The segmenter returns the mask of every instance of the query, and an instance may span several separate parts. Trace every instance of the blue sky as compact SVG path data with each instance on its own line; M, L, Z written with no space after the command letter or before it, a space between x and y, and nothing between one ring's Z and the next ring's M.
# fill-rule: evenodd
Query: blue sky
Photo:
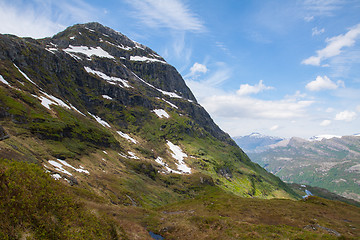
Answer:
M148 46L165 58L167 62L176 67L201 104L205 107L217 124L232 136L246 135L254 131L269 135L285 137L296 136L306 138L321 134L350 135L360 132L360 0L273 0L228 0L222 1L212 0L66 0L0 0L0 32L37 38L51 36L73 24L97 21L122 33L134 40Z

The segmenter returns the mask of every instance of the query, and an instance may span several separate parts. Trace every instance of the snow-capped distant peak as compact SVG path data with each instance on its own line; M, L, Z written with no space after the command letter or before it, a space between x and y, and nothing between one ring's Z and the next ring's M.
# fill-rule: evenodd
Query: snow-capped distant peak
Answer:
M255 132L254 132L249 135L248 136L250 137L259 138L263 137L263 135L259 133Z
M322 141L324 139L339 138L340 138L342 137L337 135L323 134L325 135L320 135L314 136L310 138L309 137L309 141Z

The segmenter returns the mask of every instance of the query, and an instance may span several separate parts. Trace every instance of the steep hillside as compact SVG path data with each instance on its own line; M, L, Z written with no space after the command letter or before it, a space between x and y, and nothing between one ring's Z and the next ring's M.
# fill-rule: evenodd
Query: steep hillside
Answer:
M278 145L273 145L272 148L260 153L249 153L252 160L258 163L269 171L280 177L283 181L305 184L325 188L342 196L359 201L360 197L359 181L360 177L360 136L345 136L341 137L325 136L319 136L308 140L297 138L293 138L285 144L280 142Z
M206 179L225 189L241 196L255 196L263 198L282 197L290 198L297 196L276 177L268 173L252 162L236 145L212 120L206 111L198 103L178 72L156 53L150 49L113 30L96 23L89 23L72 26L51 38L37 40L6 35L0 35L0 73L1 77L0 100L0 124L11 137L1 142L0 156L41 164L55 176L81 186L106 197L113 202L128 202L131 197L137 204L157 205L182 197L182 190L168 188L171 178L181 179L177 183L188 178Z

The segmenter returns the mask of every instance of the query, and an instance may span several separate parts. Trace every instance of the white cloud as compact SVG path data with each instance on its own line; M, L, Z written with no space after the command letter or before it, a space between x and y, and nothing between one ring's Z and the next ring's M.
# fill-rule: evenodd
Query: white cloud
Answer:
M31 37L36 38L49 37L64 29L67 26L76 22L85 22L91 19L94 21L98 15L97 10L81 0L71 1L67 0L59 1L52 0L42 1L36 1L32 2L19 0L5 2L0 0L0 32L12 34L23 37Z
M342 48L346 47L350 47L354 45L355 44L355 40L360 36L360 24L357 24L349 30L346 34L342 34L331 38L326 39L327 45L325 48L317 51L315 56L312 56L302 61L302 64L309 65L320 66L321 62L322 61L327 59L338 55L342 52Z
M18 6L14 6L9 3L0 2L0 32L6 34L13 34L22 37L31 37L38 38L52 36L57 32L64 28L54 22L47 16L43 14L37 14L36 10L32 8L22 9L21 10Z
M345 121L349 122L354 120L355 119L357 114L355 113L357 112L353 112L345 110L346 111L341 112L337 114L336 113L335 120L341 121Z
M256 94L265 90L269 90L274 89L274 87L268 86L267 87L264 83L263 85L263 80L260 80L259 83L252 86L248 84L244 84L240 85L240 88L236 93L241 96L243 95Z
M317 27L313 28L312 29L312 36L320 35L321 34L325 32L325 29L323 28L319 30L318 29Z
M134 17L138 18L145 24L151 27L166 27L171 29L200 32L205 30L204 24L200 21L196 15L192 13L190 9L180 0L127 0L128 3L134 7L137 11Z
M199 73L206 73L208 70L206 66L202 64L196 62L191 68L190 70L192 74Z
M271 127L270 130L270 131L274 131L278 129L279 127L279 125L275 125Z
M331 120L323 120L320 124L320 126L327 126L331 124Z
M193 66L190 69L190 73L189 73L183 78L187 78L196 76L200 73L204 73L203 74L207 72L208 70L206 66L206 65L198 63L199 62L195 62Z
M307 89L311 91L331 90L337 89L339 86L344 87L344 82L340 80L336 83L330 80L327 76L321 77L322 76L317 76L316 80L310 82L306 85L306 89Z

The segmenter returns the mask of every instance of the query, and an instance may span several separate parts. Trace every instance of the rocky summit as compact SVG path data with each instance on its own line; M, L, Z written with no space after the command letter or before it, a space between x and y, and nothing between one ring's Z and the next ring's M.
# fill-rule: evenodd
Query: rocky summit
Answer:
M277 198L286 199L293 209L311 209L312 214L317 213L314 206L323 200L315 198L307 202L295 202L301 197L278 178L250 160L231 138L216 125L206 111L197 101L177 70L154 51L99 23L86 23L72 26L50 38L41 39L21 38L11 35L0 35L0 146L1 226L0 239L151 239L189 239L193 238L204 239L236 239L249 233L265 237L269 234L276 236L331 236L332 227L337 226L336 233L352 237L358 235L357 231L343 223L326 222L328 209L320 205L321 216L314 216L291 223L285 219L293 218L293 214L265 216L266 208L272 208L280 211L285 200L263 200ZM359 227L356 212L349 206L341 206L341 212L349 212L349 221ZM289 227L268 227L257 231L258 226L273 224ZM310 231L302 227L313 225L324 226ZM260 206L266 207L255 214L251 212Z

